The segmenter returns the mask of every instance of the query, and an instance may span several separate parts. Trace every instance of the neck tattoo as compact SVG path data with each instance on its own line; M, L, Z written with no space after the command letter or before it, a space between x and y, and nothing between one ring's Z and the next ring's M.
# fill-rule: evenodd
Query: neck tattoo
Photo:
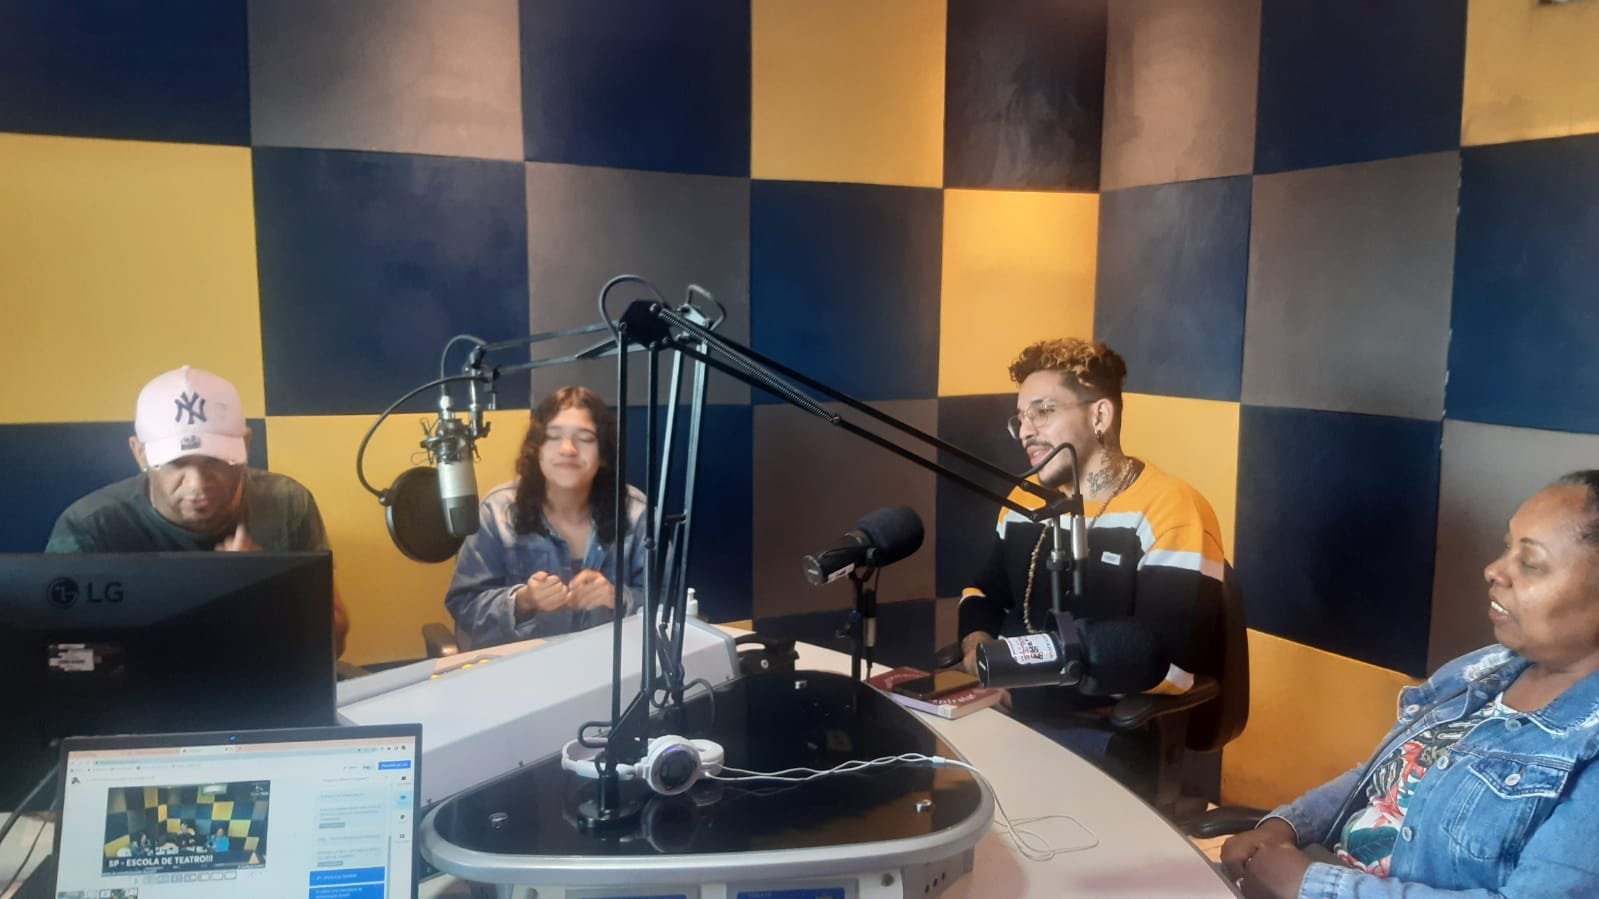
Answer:
M1113 456L1108 454L1101 465L1097 469L1087 472L1083 478L1082 488L1085 496L1100 496L1121 489L1125 483L1127 474L1131 466L1131 458L1118 453Z

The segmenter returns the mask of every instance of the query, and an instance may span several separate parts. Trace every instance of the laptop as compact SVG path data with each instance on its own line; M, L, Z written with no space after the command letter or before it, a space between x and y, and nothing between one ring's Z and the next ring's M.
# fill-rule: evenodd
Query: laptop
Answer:
M218 899L416 899L419 859L415 843L422 727L414 724L139 736L69 738L62 742L58 794L61 817L55 836L55 898L64 899L180 899L209 896Z

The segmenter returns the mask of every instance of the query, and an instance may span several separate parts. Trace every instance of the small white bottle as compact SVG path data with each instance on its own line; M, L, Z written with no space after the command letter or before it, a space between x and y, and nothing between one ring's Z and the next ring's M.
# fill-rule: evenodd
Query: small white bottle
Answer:
M686 598L686 617L690 619L696 619L700 618L695 588L688 586Z

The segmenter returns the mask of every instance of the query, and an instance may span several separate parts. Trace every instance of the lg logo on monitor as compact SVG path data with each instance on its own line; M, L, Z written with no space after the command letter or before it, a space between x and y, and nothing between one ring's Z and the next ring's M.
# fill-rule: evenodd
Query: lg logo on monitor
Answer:
M123 584L119 581L113 581L97 583L92 581L86 582L80 586L79 582L71 578L61 577L50 582L47 587L47 599L52 606L62 609L72 608L81 598L90 603L117 603L123 601Z

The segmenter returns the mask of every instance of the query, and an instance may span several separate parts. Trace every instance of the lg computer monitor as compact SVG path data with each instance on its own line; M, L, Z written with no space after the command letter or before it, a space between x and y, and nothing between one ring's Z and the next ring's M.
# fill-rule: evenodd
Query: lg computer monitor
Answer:
M0 555L0 680L0 808L13 808L55 763L61 740L65 737L335 725L335 654L332 627L331 559L328 553L197 553Z

